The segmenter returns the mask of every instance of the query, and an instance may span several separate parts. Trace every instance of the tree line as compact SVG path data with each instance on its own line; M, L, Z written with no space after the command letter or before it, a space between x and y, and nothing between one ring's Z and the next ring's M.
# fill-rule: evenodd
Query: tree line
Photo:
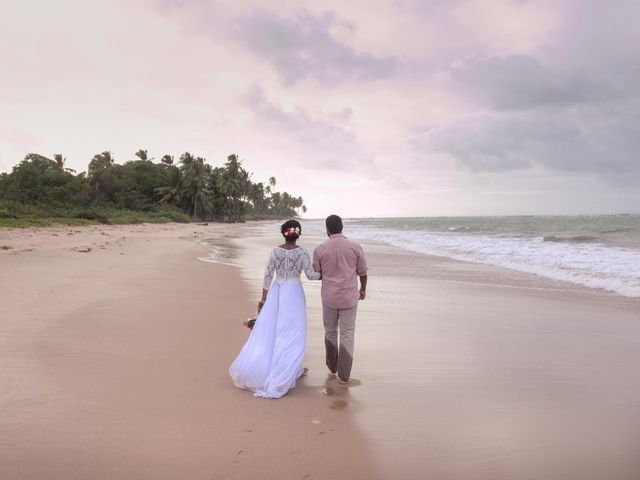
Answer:
M172 155L164 155L157 163L148 157L148 151L142 149L135 153L136 159L118 165L109 150L93 156L86 172L77 173L65 166L66 159L58 153L51 158L31 152L9 173L0 173L0 214L18 206L36 206L42 211L65 211L82 209L96 211L105 208L145 212L161 209L170 209L182 212L192 219L231 222L244 221L246 217L259 218L299 216L307 210L302 198L276 191L276 180L273 176L265 183L252 181L251 175L243 166L237 155L231 154L221 167L213 167L203 158L184 152L176 163Z

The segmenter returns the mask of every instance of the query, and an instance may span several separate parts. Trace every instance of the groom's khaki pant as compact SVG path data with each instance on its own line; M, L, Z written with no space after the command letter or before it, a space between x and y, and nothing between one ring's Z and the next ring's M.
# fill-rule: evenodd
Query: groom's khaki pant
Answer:
M343 309L338 309L327 306L323 301L323 320L325 331L326 365L332 373L337 373L339 378L346 381L350 378L351 370L353 361L354 343L354 336L357 305L351 308Z

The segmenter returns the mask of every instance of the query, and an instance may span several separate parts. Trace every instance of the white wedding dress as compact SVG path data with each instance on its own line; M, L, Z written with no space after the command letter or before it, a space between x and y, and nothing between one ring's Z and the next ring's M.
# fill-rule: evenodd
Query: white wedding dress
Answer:
M303 270L309 280L318 280L321 274L314 271L308 252L302 246L289 250L276 246L272 251L265 272L263 287L268 293L265 303L258 316L251 334L237 357L228 370L236 387L253 390L254 397L271 398L280 398L296 385L296 381L303 373L303 361L306 339L306 301L300 278ZM276 280L271 284L275 271Z

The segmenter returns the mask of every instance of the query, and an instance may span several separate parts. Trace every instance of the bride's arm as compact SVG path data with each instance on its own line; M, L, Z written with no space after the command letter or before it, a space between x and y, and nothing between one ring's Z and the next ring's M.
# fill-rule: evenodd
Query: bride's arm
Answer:
M267 294L272 282L275 270L275 254L272 249L269 260L265 268L263 283L262 299L260 300L263 302L266 300Z
M310 280L321 280L321 273L315 271L309 255L306 249L303 253L302 266L306 276Z

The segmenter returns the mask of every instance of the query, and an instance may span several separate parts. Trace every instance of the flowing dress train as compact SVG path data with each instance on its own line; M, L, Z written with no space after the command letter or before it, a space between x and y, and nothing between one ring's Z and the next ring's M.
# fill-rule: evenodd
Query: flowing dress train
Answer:
M320 274L314 271L308 252L302 247L288 250L277 246L272 250L269 261L265 270L264 287L268 292L265 303L256 320L255 325L248 339L229 369L229 373L236 387L253 390L255 397L270 398L280 398L296 385L296 381L303 373L303 361L306 339L306 300L300 278L302 270L310 280L320 279ZM274 273L277 277L271 286Z

